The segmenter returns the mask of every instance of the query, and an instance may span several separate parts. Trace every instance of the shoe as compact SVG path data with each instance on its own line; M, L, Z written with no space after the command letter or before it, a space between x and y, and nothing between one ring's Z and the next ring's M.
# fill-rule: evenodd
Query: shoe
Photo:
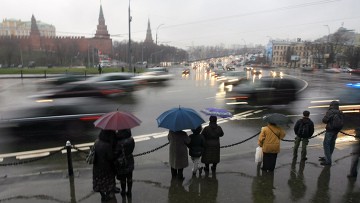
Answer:
M319 157L319 161L325 161L325 157Z
M307 159L307 157L305 157L300 160L302 161L306 161Z
M320 165L329 166L331 166L331 163L321 162Z

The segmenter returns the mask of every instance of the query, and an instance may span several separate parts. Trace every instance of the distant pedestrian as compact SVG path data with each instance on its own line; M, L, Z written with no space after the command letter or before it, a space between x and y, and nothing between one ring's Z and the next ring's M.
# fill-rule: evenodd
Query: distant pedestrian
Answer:
M170 130L168 135L168 139L170 144L169 149L169 162L171 169L171 173L173 178L177 178L181 180L185 179L184 178L183 173L183 169L187 167L188 165L188 151L187 146L190 142L190 139L185 131L177 131L175 132Z
M323 142L324 153L325 157L320 157L321 165L330 165L333 163L332 162L331 158L334 150L337 137L337 135L342 128L343 127L344 117L343 112L339 110L339 102L337 101L332 101L330 104L329 108L322 120L322 122L326 124L326 129L325 136Z
M294 131L296 135L295 142L294 141L293 159L297 160L297 155L299 146L302 141L301 161L303 161L307 160L307 149L306 149L309 142L309 138L313 135L314 131L314 124L310 118L309 119L310 113L309 111L303 111L303 118L299 119L296 123L294 127Z
M215 116L210 116L209 121L209 125L204 128L201 133L204 137L205 143L205 147L203 155L202 154L201 162L205 164L205 169L204 167L205 172L209 172L209 168L210 164L212 164L211 169L214 173L216 170L217 165L220 161L220 139L224 134L223 130L222 129L217 123L217 117Z
M200 166L200 159L203 153L204 149L204 139L202 135L200 134L202 130L202 126L201 125L195 129L192 129L193 134L190 135L190 142L188 146L189 148L189 154L191 158L193 163L192 174L195 175L196 175L197 171L199 171L199 176L201 176L203 168L204 167Z
M115 197L114 194L115 184L115 180L114 159L112 145L111 141L115 135L115 131L109 130L102 130L99 135L99 138L96 140L94 145L95 149L95 154L93 168L93 191L101 193L101 201L107 201Z
M258 144L261 148L262 146L263 155L262 170L267 171L274 171L276 164L277 155L280 151L280 146L281 138L282 140L285 136L285 131L280 127L273 123L270 123L266 126L261 128L261 131L258 140Z
M359 167L360 151L360 128L356 128L356 135L355 137L356 141L353 145L352 160L351 165L350 172L347 177L350 178L356 178L358 174Z
M129 129L125 129L117 132L116 137L116 141L114 150L115 158L116 177L120 182L121 190L121 194L124 198L125 194L126 196L131 197L132 195L133 174L134 166L134 159L133 152L135 147L135 143L133 138L132 137L131 130ZM126 191L126 187L127 185L127 189Z
M99 74L102 74L102 65L100 64L98 64L98 70Z

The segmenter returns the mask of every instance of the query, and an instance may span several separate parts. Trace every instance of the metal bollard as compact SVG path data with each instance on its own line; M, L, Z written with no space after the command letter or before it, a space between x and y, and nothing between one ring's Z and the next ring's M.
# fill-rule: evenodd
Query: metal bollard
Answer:
M67 141L66 144L67 155L68 167L68 173L69 177L72 177L74 173L73 172L72 160L71 151L71 145L70 141Z

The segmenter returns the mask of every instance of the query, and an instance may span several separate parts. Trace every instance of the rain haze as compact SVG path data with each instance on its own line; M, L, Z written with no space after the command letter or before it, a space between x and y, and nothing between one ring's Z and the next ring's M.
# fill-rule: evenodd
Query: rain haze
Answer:
M30 21L33 14L38 21L54 25L56 29L56 36L81 36L90 37L94 35L98 21L100 4L102 5L106 24L112 39L120 41L128 40L129 27L128 23L129 7L132 18L131 27L131 39L141 43L145 38L149 19L153 38L157 38L159 43L186 49L192 46L211 46L220 45L228 47L235 45L246 45L265 44L271 39L293 40L299 38L303 40L314 40L334 32L341 26L359 33L360 25L360 15L357 10L360 6L360 1L356 0L276 0L272 1L264 0L245 1L241 0L198 0L194 1L188 0L173 0L169 1L159 0L135 0L129 1L121 0L50 0L5 0L1 2L0 15L1 19L18 19L22 21Z

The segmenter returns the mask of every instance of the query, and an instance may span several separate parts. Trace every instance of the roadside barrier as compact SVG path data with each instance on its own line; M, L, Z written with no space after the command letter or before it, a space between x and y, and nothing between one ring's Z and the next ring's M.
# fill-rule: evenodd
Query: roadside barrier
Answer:
M34 162L42 160L53 156L63 151L64 150L66 150L68 166L68 170L69 176L73 176L72 159L71 155L72 149L85 155L89 154L88 153L88 150L83 150L73 145L71 145L70 141L67 141L65 147L61 148L58 150L53 152L46 156L34 158L31 158L24 160L16 162L0 164L0 168L2 166L13 166L25 164ZM231 144L222 146L219 147L221 148L226 148L235 146L241 144L250 140L256 137L261 133L259 132L254 135L250 137L236 143ZM169 142L148 151L133 155L135 157L137 157L152 153L169 145ZM312 139L326 132L325 130L324 130L310 137L309 139ZM338 133L341 133L347 136L350 136L355 137L355 135L352 135L341 131ZM282 139L282 141L289 142L293 142L296 140L292 140Z

